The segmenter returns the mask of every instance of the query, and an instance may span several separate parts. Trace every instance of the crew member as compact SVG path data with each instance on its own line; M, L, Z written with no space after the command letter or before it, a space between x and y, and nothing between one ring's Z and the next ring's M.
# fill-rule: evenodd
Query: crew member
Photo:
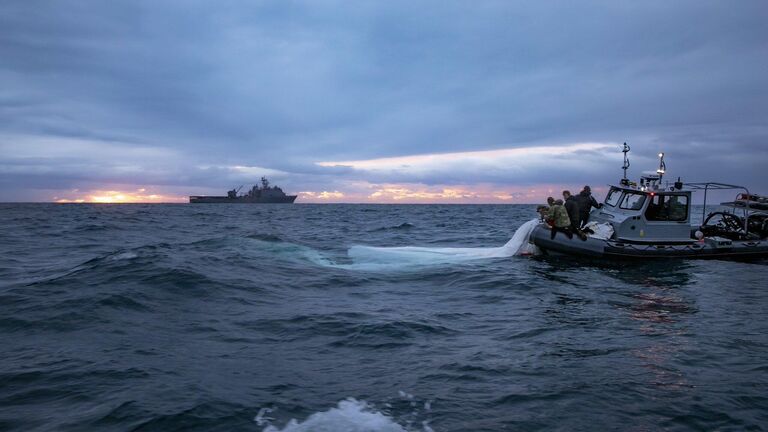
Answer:
M586 240L586 236L581 230L579 224L580 217L579 208L577 201L575 197L571 195L570 191L564 190L562 194L565 201L564 204L566 210L570 221L571 222L570 227L571 232L577 234L582 240Z
M587 184L575 199L578 205L579 213L578 227L583 227L588 222L590 213L592 207L597 208L602 208L602 204L597 202L591 194L591 188Z
M553 219L553 213L552 209L555 203L555 199L551 196L547 198L547 204L546 209L545 211L541 213L544 220L550 227L554 226Z
M550 215L553 220L551 230L551 239L554 239L556 234L558 231L562 232L570 239L574 236L570 229L571 223L566 209L563 204L563 201L558 199L553 204L550 209Z

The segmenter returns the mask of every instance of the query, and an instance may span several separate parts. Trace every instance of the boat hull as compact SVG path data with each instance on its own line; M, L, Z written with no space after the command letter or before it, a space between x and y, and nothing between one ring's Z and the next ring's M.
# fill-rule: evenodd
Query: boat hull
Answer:
M292 203L296 200L297 196L291 196L287 195L282 197L242 197L232 198L224 196L189 196L189 202L192 203L223 204L288 204Z
M581 240L577 235L570 239L565 234L558 232L553 240L551 236L551 232L547 224L541 224L534 229L529 240L546 254L552 253L590 257L625 259L680 258L694 258L698 259L713 258L768 258L768 241L764 240L744 241L733 241L722 239L724 241L715 241L708 239L702 242L693 241L687 242L647 243L635 242L589 237L585 240Z

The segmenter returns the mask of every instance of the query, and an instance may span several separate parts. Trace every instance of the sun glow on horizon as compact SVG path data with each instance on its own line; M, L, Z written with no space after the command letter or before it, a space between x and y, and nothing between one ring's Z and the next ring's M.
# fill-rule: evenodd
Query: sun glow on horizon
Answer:
M58 203L85 203L108 204L141 203L173 203L186 202L188 198L179 196L165 195L154 193L146 194L147 188L141 188L134 191L100 190L93 190L86 193L82 193L76 190L72 192L80 194L76 198L63 197L54 197L54 201Z
M566 189L575 189L575 187L565 187L561 185L543 184L524 186L508 186L488 184L462 185L427 185L415 183L389 184L363 184L359 183L346 192L334 191L303 191L298 193L300 203L362 203L385 204L518 204L543 203L548 195L555 195ZM601 187L596 187L592 190L599 191Z

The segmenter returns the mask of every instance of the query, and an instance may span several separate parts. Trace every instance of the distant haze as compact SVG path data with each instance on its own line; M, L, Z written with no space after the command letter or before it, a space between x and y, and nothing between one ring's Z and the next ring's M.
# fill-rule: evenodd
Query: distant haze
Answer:
M179 202L191 194L222 194L236 186L255 184L264 175L303 202L422 202L533 203L567 188L576 191L589 183L600 197L607 183L621 178L621 144L626 140L632 147L630 172L634 178L657 167L657 153L665 151L669 175L691 181L715 180L749 185L754 192L768 192L768 2L757 1L546 1L422 1L225 1L50 1L6 0L0 2L0 201Z

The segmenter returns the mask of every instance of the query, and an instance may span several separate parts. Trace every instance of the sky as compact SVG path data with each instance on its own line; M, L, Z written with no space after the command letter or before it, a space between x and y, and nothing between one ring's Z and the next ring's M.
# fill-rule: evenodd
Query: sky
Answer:
M263 174L301 202L452 203L535 203L566 188L577 191L589 183L599 198L622 176L622 142L632 146L630 176L657 169L657 153L665 152L668 175L690 181L718 181L748 185L753 192L768 193L768 5L764 0L718 1L369 1L156 1L53 1L3 0L0 4L0 201L123 202L185 202L188 195L222 194L236 186L256 184Z

